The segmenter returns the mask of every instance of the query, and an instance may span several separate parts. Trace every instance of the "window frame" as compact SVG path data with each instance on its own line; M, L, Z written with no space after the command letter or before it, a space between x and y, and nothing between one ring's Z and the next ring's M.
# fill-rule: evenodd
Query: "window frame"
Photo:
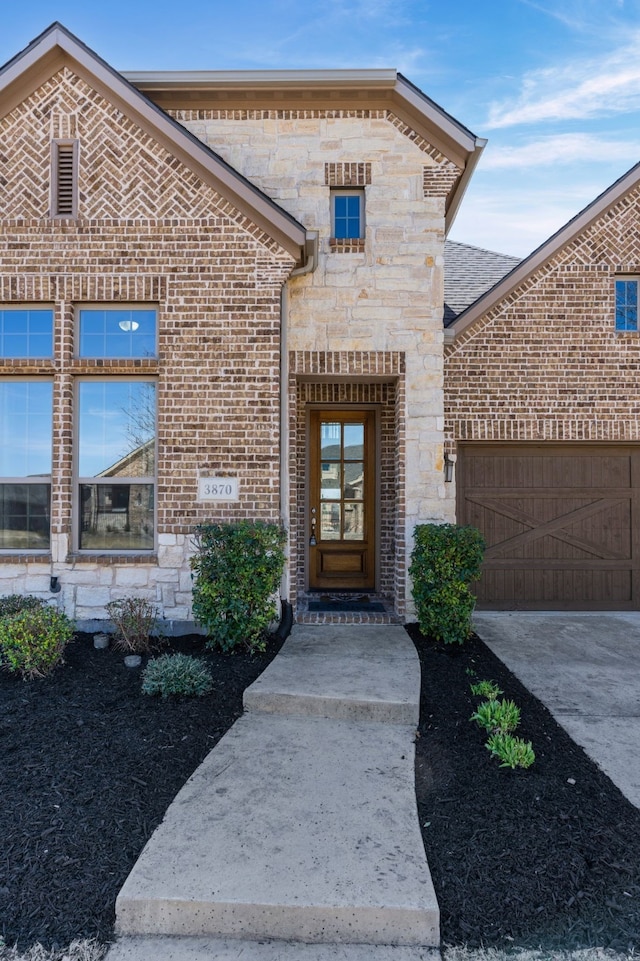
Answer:
M47 546L38 548L28 547L4 547L0 545L0 557L15 555L43 556L50 556L52 548L51 542L52 534L52 483L54 448L54 435L53 414L55 385L53 376L7 376L1 375L0 383L6 381L13 383L46 383L51 385L50 432L51 443L50 470L49 474L45 474L21 476L0 475L0 486L10 485L17 486L48 486L48 494L49 541Z
M158 463L158 376L126 375L106 376L102 373L100 376L82 375L74 379L74 398L72 472L72 553L77 556L87 557L96 556L116 556L151 557L157 552L158 542L157 515ZM152 383L155 388L154 437L155 446L153 475L134 477L115 476L107 478L95 477L87 477L79 473L80 447L80 384L87 383ZM82 501L81 488L86 485L103 486L136 486L151 485L153 489L153 545L149 548L81 548Z
M53 362L55 351L55 308L52 304L32 303L22 303L0 304L0 314L15 313L29 311L39 311L43 312L48 311L51 315L51 352L48 354L24 354L13 356L9 356L5 354L0 350L0 359L5 362L11 362L20 363L26 361L30 362L43 360Z
M78 219L78 199L79 193L78 182L79 160L79 140L70 138L59 138L51 141L51 166L50 195L51 209L50 215L52 219ZM71 147L71 210L60 211L61 148Z
M364 243L366 231L365 208L365 187L352 187L348 188L336 187L330 187L331 238L331 242L336 245L356 243ZM336 217L336 200L340 197L355 197L359 197L359 236L355 237L348 237L340 238L336 237L336 231L335 227Z
M640 275L634 274L616 274L614 277L614 329L617 334L636 334L640 332ZM636 322L635 327L618 326L618 294L617 287L618 283L634 283L636 290Z
M145 362L145 361L156 362L159 357L159 307L157 303L130 302L123 302L109 303L109 304L89 302L77 303L74 307L74 357L79 361L111 360ZM85 355L80 353L81 339L81 314L83 310L91 310L108 312L129 311L153 311L155 315L154 350L153 356L124 356L116 355L112 357L103 354L99 355Z

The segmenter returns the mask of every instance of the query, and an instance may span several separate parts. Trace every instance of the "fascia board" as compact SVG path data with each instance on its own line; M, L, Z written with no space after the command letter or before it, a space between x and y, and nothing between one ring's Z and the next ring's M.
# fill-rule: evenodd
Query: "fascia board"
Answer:
M81 68L86 77L98 85L112 97L117 97L131 115L147 129L151 129L165 143L170 142L173 149L187 165L206 178L220 193L258 226L280 243L300 262L303 258L307 229L219 157L128 82L114 69L58 24L54 24L0 71L0 95L14 83L19 82L26 71L38 69L43 58L54 62L60 51Z
M312 86L321 89L352 88L393 89L398 73L393 69L372 69L368 70L286 70L264 71L123 71L122 76L135 86L145 90L214 90L236 89L251 90L255 89L272 90Z
M457 337L482 316L495 308L497 304L508 296L519 286L526 281L541 267L555 256L640 182L640 163L638 163L533 252L493 287L467 308L456 319L445 331L445 343L454 343Z

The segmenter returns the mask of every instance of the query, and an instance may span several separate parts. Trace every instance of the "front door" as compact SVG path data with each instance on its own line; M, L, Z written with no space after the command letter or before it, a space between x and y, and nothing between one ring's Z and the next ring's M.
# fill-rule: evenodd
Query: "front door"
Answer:
M375 414L374 410L312 410L310 421L309 581L310 590L375 590Z

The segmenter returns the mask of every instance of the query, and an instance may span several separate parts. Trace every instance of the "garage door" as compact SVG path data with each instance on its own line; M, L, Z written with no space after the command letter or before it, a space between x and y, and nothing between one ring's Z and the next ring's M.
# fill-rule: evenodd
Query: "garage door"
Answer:
M458 462L458 521L481 529L488 543L482 577L476 587L479 607L511 609L638 609L640 605L640 447L597 445L461 445Z

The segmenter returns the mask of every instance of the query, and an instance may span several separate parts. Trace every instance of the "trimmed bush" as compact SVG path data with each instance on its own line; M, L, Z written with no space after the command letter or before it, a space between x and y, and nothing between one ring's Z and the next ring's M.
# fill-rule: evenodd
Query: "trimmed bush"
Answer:
M32 595L26 595L12 594L0 598L0 617L10 616L21 612L25 610L32 610L45 606L45 601Z
M50 674L57 664L62 662L65 648L73 636L74 624L65 614L52 607L41 605L0 618L0 649L3 664L11 671L18 673L25 679L32 679Z
M475 527L446 524L425 524L415 527L415 542L411 557L410 574L413 580L413 595L420 629L424 634L447 643L463 643L471 634L471 617L475 604L475 598L468 585L479 576L484 552L485 544L481 534Z
M113 646L115 650L122 651L128 654L147 654L151 651L153 643L151 638L151 634L155 627L158 615L157 609L147 600L143 598L131 597L109 602L106 606L107 612L114 625Z
M285 561L284 549L286 534L279 525L262 522L241 521L236 523L199 525L195 531L196 553L190 563L195 576L193 590L193 614L209 635L207 646L229 651L242 644L250 650L264 649L267 626L278 616L275 600Z
M149 695L160 695L165 698L171 696L202 696L211 690L213 681L209 670L202 660L192 656L181 654L166 654L150 661L143 672L142 693Z

